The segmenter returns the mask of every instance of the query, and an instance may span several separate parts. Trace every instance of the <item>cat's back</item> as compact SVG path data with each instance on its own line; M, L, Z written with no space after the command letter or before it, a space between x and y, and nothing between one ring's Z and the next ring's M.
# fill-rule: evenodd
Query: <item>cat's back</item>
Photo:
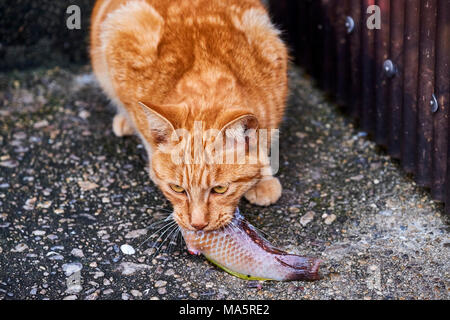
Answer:
M272 24L266 10L259 0L98 0L93 12L91 24L91 55L94 71L108 95L115 97L112 82L123 93L119 100L133 100L141 92L150 88L158 88L158 92L152 92L152 100L162 104L169 93L173 92L175 84L193 70L198 73L216 68L232 74L245 90L249 100L265 100L267 114L271 114L274 119L267 119L269 127L278 123L282 113L287 90L286 70L287 66L287 49L279 37L279 32ZM108 78L111 73L117 75L116 82ZM257 104L250 101L249 105Z

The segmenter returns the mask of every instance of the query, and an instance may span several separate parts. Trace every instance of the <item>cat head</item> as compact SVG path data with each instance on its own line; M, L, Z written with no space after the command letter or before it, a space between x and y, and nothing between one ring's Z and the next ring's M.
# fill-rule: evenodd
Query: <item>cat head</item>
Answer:
M255 116L245 111L231 109L218 114L202 113L202 116L194 120L186 106L181 105L157 106L141 103L146 119L150 124L144 138L151 145L150 176L173 205L175 221L183 228L191 230L216 230L228 224L232 219L240 198L254 185L260 180L267 165L264 161L267 157L258 157L258 122Z

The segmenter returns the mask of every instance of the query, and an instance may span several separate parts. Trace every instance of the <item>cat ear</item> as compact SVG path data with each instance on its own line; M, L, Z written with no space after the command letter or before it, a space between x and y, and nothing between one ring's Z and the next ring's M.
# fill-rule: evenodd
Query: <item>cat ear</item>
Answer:
M259 127L259 123L255 115L249 113L247 114L243 114L231 115L226 123L222 128L220 132L227 140L244 141L248 144L249 139L256 138L256 132Z
M178 137L175 128L176 119L175 115L177 112L177 106L162 106L162 107L141 102L138 102L146 116L147 127L148 127L151 133L153 140L156 144L162 144L174 139L178 140Z

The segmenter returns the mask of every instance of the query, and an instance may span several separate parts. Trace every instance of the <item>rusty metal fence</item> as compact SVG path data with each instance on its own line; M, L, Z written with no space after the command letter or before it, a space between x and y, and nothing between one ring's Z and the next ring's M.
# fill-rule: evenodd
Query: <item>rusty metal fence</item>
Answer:
M274 22L284 30L296 62L301 65L318 80L319 85L333 97L377 143L385 147L391 156L400 160L404 169L415 176L418 185L430 188L433 198L446 203L446 212L450 214L450 141L449 118L450 84L450 0L272 0L269 5Z

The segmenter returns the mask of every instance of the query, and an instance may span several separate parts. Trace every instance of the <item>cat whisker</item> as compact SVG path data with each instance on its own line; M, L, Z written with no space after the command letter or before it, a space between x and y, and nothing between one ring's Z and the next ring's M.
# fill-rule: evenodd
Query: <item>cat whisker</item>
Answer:
M160 238L162 239L160 244L156 247L156 251L152 254L152 257L157 255L160 252L164 245L167 240L173 232L174 232L179 228L178 225L176 225L169 228L162 234ZM170 231L165 238L161 238L169 231L170 229Z
M155 236L159 234L159 233L164 231L164 232L160 237L177 222L173 221L171 221L165 224L157 230L152 234L145 239L138 247L140 247L144 244L149 240Z

